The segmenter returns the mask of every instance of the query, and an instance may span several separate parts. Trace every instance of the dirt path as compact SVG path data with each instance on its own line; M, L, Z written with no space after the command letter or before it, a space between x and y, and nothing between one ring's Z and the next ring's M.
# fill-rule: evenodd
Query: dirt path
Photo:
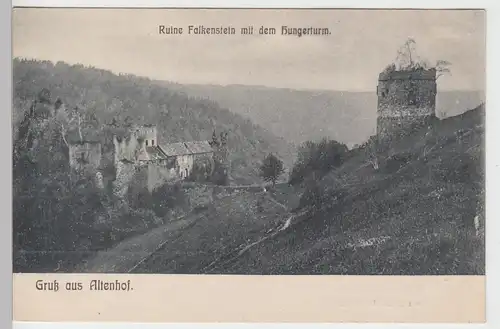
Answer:
M127 273L140 264L144 259L148 257L162 246L166 241L170 241L177 238L186 229L194 225L200 217L200 215L181 218L154 229L146 233L123 241L113 248L109 250L98 252L95 257L81 266L77 272L90 273Z
M191 227L200 219L203 214L198 214L181 218L154 229L144 234L123 241L113 248L105 251L98 252L96 256L89 261L81 265L76 271L86 273L129 273L133 271L142 264L165 245L166 243L174 241L181 236L183 232ZM295 215L290 215L285 222L268 232L262 232L262 237L256 241L247 245L238 248L229 254L224 255L224 260L220 259L214 262L207 270L209 270L212 266L216 267L224 263L232 261L240 256L254 246L274 236L283 230L289 227ZM276 200L272 195L265 193L267 199L285 210L288 210L286 206Z

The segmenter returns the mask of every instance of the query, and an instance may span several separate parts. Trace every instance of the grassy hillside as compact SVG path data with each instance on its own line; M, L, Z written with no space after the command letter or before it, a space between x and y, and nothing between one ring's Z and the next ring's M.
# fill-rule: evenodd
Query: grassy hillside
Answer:
M351 147L356 144L361 144L376 131L376 117L377 99L374 86L374 92L355 92L298 90L236 85L225 86L205 85L182 85L170 83L163 83L171 89L181 91L194 96L198 96L216 101L222 106L246 117L277 135L298 144L308 140L318 140L324 137L329 137ZM444 113L448 116L457 115L480 104L484 99L483 93L475 91L444 91L438 93L436 110L437 114Z
M210 211L206 211L194 225L179 232L181 238L168 240L162 249L146 262L142 264L134 271L140 273L190 273L195 274L207 272L216 264L230 261L236 255L235 250L261 238L264 234L276 228L287 214L283 207L272 201L262 192L233 191L229 193L220 193L214 200L213 207Z
M224 273L252 273L323 274L484 274L485 258L484 233L476 236L472 220L477 214L484 219L484 108L480 107L455 117L433 122L430 127L418 130L382 152L378 171L366 163L366 155L362 152L354 156L340 169L327 175L315 188L316 204L310 202L303 205L308 212L301 222L296 223L281 235L254 248L237 262L220 269Z
M32 101L43 88L48 89L54 102L58 96L69 107L77 106L93 113L101 124L109 123L114 119L123 120L127 118L136 123L154 123L158 125L159 141L163 143L196 140L210 139L214 129L218 132L227 131L232 164L231 176L241 183L248 183L260 181L258 177L258 166L264 157L271 152L278 154L288 166L292 163L293 149L286 141L275 136L246 118L222 108L216 102L189 97L153 83L148 79L130 75L116 75L108 71L80 65L71 66L62 62L37 61L13 59L14 99L13 121L15 132L23 113L29 108Z
M458 116L442 120L433 120L424 128L417 128L391 146L380 150L378 170L368 161L370 152L365 148L353 150L349 159L339 168L333 171L302 193L302 189L283 185L268 193L294 213L298 214L286 229L270 236L272 226L286 221L290 213L275 212L274 205L263 204L264 210L260 212L254 202L260 194L231 195L216 201L214 206L217 211L210 213L193 228L184 231L182 241L178 241L156 254L139 272L178 273L198 273L203 272L233 274L385 274L412 275L435 274L484 274L484 231L476 235L472 219L477 215L484 219L484 108L480 107ZM302 194L301 206L295 199Z

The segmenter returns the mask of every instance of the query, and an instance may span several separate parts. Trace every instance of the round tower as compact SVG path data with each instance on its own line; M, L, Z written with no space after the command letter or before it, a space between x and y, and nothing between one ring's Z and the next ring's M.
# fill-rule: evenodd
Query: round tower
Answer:
M377 88L378 103L377 118L377 137L384 138L396 131L402 131L410 126L420 122L425 122L429 118L435 117L435 108L437 89L435 69L415 69L413 70L400 71L394 70L380 73Z

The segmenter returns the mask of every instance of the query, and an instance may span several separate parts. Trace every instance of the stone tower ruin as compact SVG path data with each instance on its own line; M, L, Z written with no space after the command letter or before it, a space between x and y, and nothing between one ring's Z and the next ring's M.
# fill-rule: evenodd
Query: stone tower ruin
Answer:
M158 145L157 132L157 127L154 125L148 124L146 125L140 126L136 128L136 134L138 138L143 140L144 144L144 146L148 147L149 146L156 146Z
M408 70L387 70L379 74L377 93L378 99L377 122L377 134L378 138L385 138L391 135L391 133L404 130L421 123L425 123L427 119L435 117L435 108L437 89L435 69L424 69L423 68Z
M147 154L145 148L145 142L152 143L153 139L156 143L156 129L151 133L146 126L137 127L133 125L131 125L122 132L113 136L113 161L115 173L115 177L113 183L113 193L118 196L124 196L128 190L128 186L136 172L138 159L142 159L147 160Z

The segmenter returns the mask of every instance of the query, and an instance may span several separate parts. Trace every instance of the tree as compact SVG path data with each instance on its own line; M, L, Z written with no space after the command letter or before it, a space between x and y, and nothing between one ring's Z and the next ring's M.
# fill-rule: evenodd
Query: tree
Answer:
M447 74L451 74L450 68L451 64L449 61L443 60L437 60L433 65L428 61L418 56L417 49L417 45L416 41L412 38L408 38L398 51L398 54L396 58L395 62L387 66L384 71L387 73L398 70L417 70L422 69L426 70L431 69L435 69L437 73L436 78L437 79L441 76Z
M451 74L451 70L450 70L449 66L451 66L451 63L445 60L438 60L436 63L435 68L437 72L437 74L436 79L437 79L443 75L447 74Z
M339 142L326 138L324 138L318 142L308 141L299 146L297 159L291 172L289 183L293 185L297 183L301 183L307 176L313 173L319 178L331 170L340 166L344 161L348 153L347 146Z
M366 148L368 161L376 171L379 169L379 165L377 153L377 141L373 139L367 143Z
M397 60L402 67L413 67L414 63L414 54L416 51L416 41L412 38L408 38L401 48L398 51L398 55Z
M264 160L260 168L260 174L264 181L271 181L274 187L277 180L282 173L283 175L284 169L283 162L273 154L269 154Z

